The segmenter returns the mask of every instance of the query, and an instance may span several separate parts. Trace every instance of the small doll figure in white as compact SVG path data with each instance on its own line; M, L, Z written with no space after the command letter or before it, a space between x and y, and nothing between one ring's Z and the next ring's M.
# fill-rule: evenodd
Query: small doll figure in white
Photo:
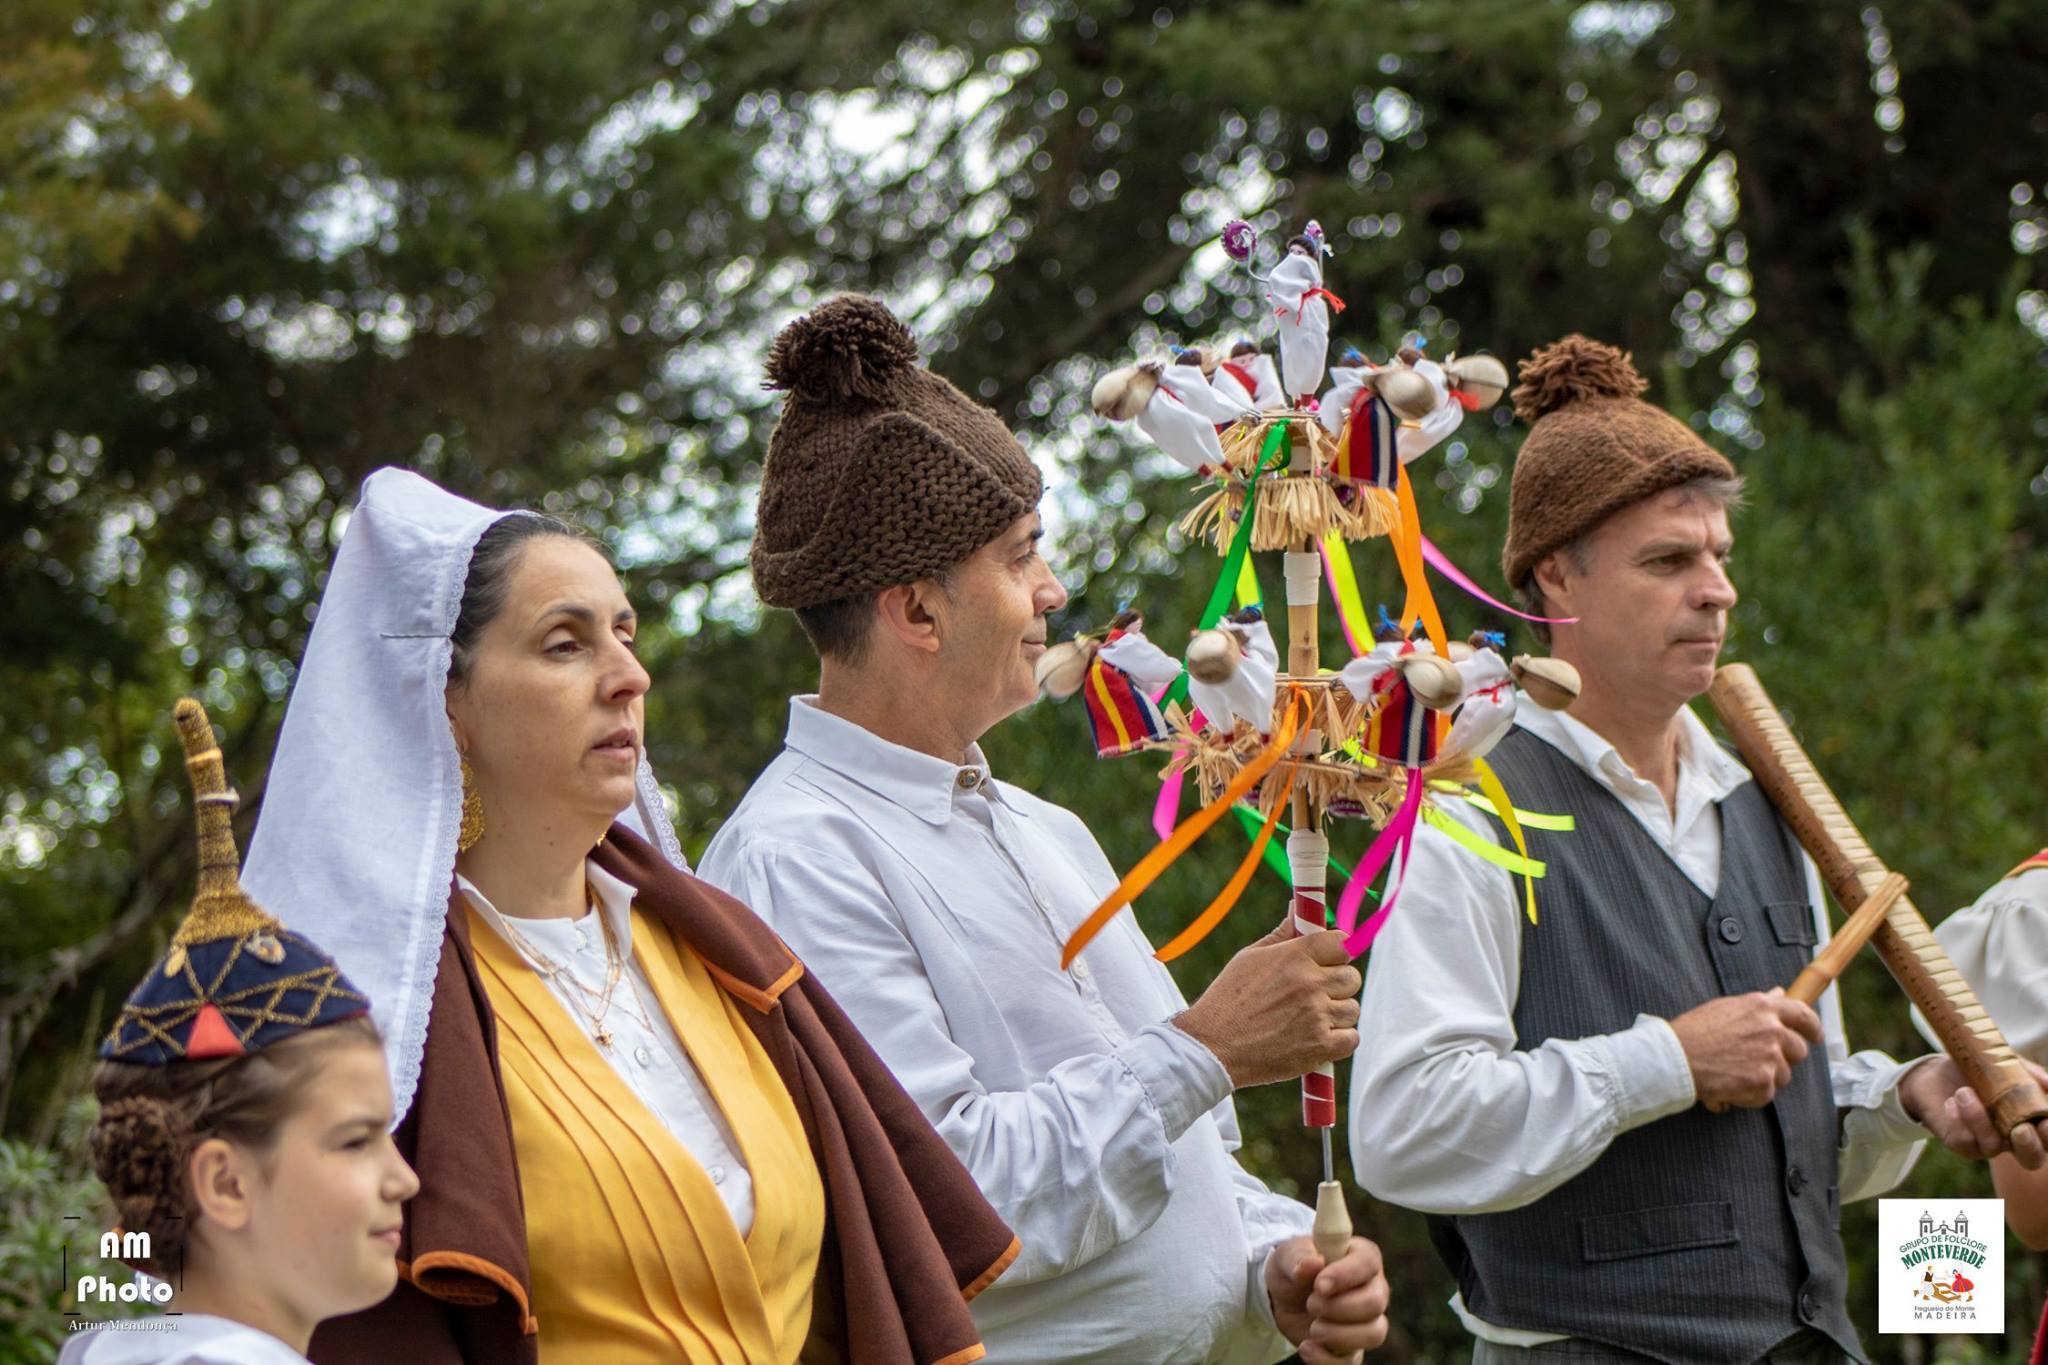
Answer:
M1233 398L1224 388L1213 384L1202 363L1203 357L1199 351L1187 349L1176 352L1173 363L1165 369L1160 381L1162 386L1192 412L1219 427L1226 427L1243 418L1256 418L1257 406L1248 399ZM1240 388L1233 379L1229 385L1232 390Z
M1190 699L1217 730L1228 735L1241 721L1262 737L1271 732L1277 688L1278 653L1260 607L1248 606L1227 616L1215 629L1195 632L1187 654Z
M1244 338L1234 344L1228 357L1218 367L1218 375L1227 375L1246 391L1251 401L1259 410L1268 412L1286 409L1289 405L1278 371L1271 357L1264 354L1253 341Z
M1319 225L1311 222L1307 231L1289 241L1285 256L1266 278L1266 297L1278 319L1279 375L1284 395L1293 400L1314 395L1327 361L1332 307L1342 310L1342 303L1324 287L1323 258L1326 251Z
M1157 361L1150 361L1109 372L1096 384L1091 397L1095 412L1116 421L1133 420L1156 446L1192 472L1205 474L1224 465L1225 459L1214 421L1195 412L1163 381L1167 367Z
M1428 383L1433 400L1426 415L1416 422L1403 422L1397 434L1396 440L1400 463L1409 464L1448 438L1461 424L1466 408L1452 392L1443 366L1430 359L1418 348L1410 346L1400 349L1399 360Z
M1144 631L1144 618L1138 610L1126 608L1111 619L1109 634L1097 653L1102 662L1121 671L1130 677L1134 684L1149 694L1155 695L1173 683L1181 671L1181 662L1148 639Z
M1318 399L1317 419L1332 437L1340 435L1354 399L1366 383L1371 371L1363 355L1354 347L1347 346L1341 356L1328 370L1330 385Z
M1517 704L1517 694L1503 653L1505 638L1494 632L1476 632L1469 638L1470 654L1456 664L1463 686L1462 698L1443 746L1444 751L1468 758L1483 758L1512 726Z

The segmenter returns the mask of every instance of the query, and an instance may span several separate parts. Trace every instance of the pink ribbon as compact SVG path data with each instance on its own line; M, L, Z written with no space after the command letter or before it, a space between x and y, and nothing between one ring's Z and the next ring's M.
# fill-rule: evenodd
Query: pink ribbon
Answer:
M1176 827L1186 773L1184 769L1163 779L1161 792L1155 803L1152 824L1161 842L1169 838ZM1190 707L1189 718L1191 731L1199 732L1208 723L1200 709ZM1161 691L1153 700L1158 705L1170 687Z
M1579 618L1547 618L1526 613L1496 599L1465 574L1424 535L1421 539L1421 548L1425 561L1459 588L1495 609L1523 620L1547 624L1575 624Z
M1419 770L1410 768L1402 805L1364 855L1345 888L1337 906L1337 927L1347 935L1345 947L1353 957L1368 948L1398 897L1408 860L1407 854L1420 813L1425 785ZM1399 875L1382 899L1381 905L1364 925L1358 925L1358 914L1368 888L1398 849L1404 854Z
M1163 842L1169 838L1177 825L1178 815L1186 773L1184 769L1169 774L1163 781L1160 793L1155 804L1152 823L1159 839Z

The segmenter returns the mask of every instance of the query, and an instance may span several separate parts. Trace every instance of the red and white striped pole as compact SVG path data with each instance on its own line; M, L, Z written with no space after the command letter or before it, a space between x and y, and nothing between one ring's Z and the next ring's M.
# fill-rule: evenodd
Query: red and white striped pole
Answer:
M1292 917L1297 934L1306 935L1327 929L1326 895L1328 840L1320 831L1295 827L1287 840L1287 855L1293 880ZM1303 1075L1301 1083L1303 1121L1306 1126L1324 1131L1326 1141L1336 1122L1337 1101L1334 1064L1326 1063ZM1326 1170L1326 1180L1333 1173Z
M1335 1067L1327 1062L1302 1076L1303 1123L1321 1134L1323 1177L1318 1189L1312 1237L1326 1264L1342 1256L1349 1248L1353 1226L1334 1169L1333 1135L1337 1112ZM1328 842L1321 830L1322 816L1305 791L1297 787L1287 851L1293 885L1290 919L1299 936L1326 929ZM1319 675L1319 609L1323 570L1318 548L1312 543L1283 555L1289 634L1289 671L1294 677L1313 680ZM1295 752L1312 758L1321 748L1321 734L1311 725L1297 742Z

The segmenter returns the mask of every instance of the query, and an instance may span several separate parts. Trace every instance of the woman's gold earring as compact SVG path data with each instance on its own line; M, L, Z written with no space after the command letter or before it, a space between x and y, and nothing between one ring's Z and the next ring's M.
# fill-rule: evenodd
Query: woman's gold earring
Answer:
M461 823L458 838L458 852L466 852L480 840L484 832L485 822L483 805L471 767L465 758L460 761L462 789Z

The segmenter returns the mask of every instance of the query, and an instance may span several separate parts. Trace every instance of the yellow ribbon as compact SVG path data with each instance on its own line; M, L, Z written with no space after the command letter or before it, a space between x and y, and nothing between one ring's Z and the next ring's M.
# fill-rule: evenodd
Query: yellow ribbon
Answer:
M1526 839L1517 813L1498 775L1483 758L1474 758L1474 765L1482 791L1491 802L1495 811L1506 825L1520 855L1526 861L1530 861ZM1528 919L1532 925L1538 923L1533 878L1542 875L1542 864L1534 863L1535 870L1524 870L1524 876Z
M1354 652L1362 653L1372 646L1371 620L1366 615L1349 552L1340 534L1331 531L1323 541L1323 553L1334 588L1334 597L1341 618L1348 628Z
M1575 819L1572 815L1534 812L1515 807L1513 812L1525 829L1535 829L1553 832L1571 832L1575 830ZM1476 806L1489 811L1497 810L1492 801L1477 793L1463 792L1464 799ZM1455 784L1442 784L1446 790L1464 791Z

